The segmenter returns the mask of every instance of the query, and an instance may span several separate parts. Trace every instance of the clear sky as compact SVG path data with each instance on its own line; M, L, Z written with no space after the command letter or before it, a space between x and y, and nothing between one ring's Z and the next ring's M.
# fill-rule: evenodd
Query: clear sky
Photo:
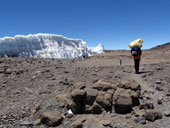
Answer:
M106 49L128 49L128 43L138 38L142 38L144 41L143 46L144 50L153 46L168 42L170 42L170 0L0 0L0 38L6 36L23 35L41 33L46 33L57 34L65 36L71 38L78 38L83 40L87 42L88 46L95 46L99 43L102 43Z

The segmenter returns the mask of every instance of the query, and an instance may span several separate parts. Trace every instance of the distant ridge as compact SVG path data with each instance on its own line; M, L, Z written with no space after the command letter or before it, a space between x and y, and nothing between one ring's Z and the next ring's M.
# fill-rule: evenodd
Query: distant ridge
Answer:
M150 49L151 50L166 50L166 49L170 50L170 42L160 45L158 45Z

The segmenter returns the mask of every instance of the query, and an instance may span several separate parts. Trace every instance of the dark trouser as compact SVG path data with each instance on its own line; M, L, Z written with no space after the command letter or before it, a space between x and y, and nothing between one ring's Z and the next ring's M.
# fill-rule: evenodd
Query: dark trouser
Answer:
M140 60L141 59L134 59L134 64L135 72L138 73L139 72Z

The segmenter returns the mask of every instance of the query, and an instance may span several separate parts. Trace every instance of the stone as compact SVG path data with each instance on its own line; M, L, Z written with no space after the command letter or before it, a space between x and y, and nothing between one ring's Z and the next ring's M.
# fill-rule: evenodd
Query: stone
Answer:
M161 98L159 99L157 99L157 104L160 104L158 105L162 104L163 99Z
M75 102L82 102L84 99L86 94L85 90L79 89L75 89L71 92L71 96Z
M71 118L75 115L71 114L68 113L68 115L67 113L65 117L67 118Z
M112 107L112 94L105 92L100 91L97 97L96 102L107 111L111 111Z
M91 108L91 113L94 114L101 114L103 111L102 107L95 102Z
M116 90L112 89L110 89L106 91L109 92L107 93L114 94Z
M74 114L78 114L82 113L82 108L81 110L82 106L79 102L76 103L72 101L69 105L69 107Z
M130 89L126 89L130 95L134 98L140 98L141 94L141 91L139 90L135 91Z
M168 88L167 92L170 92L170 88Z
M11 74L12 72L12 71L9 67L7 70L6 68L5 74Z
M132 102L132 98L128 92L127 90L120 88L118 88L115 93L113 97L114 101L113 99L114 108L115 106L115 112L119 113L123 113L121 114L126 113L127 113L131 112L131 108L133 104Z
M164 114L166 117L170 117L170 110L166 110L164 113Z
M166 93L166 96L170 96L170 92L168 90Z
M14 70L16 75L18 75L24 73L24 69L16 70L18 69L12 69Z
M41 120L39 118L37 121L36 119L33 123L33 125L40 125L41 124Z
M40 119L42 124L44 124L51 127L52 125L52 127L56 127L60 125L63 119L63 117L60 112L56 111L58 110L52 110L54 111L49 111L44 113L41 115L41 119Z
M74 114L78 114L82 113L82 109L84 106L85 93L87 93L83 90L78 89L74 89L71 94L65 94L59 95L56 97L57 101L62 108L66 107L67 109L71 109L71 110Z
M86 92L85 104L87 104L91 106L93 105L94 101L95 101L98 94L98 91L94 89L87 89L85 90Z
M5 71L5 69L1 67L0 68L0 73L4 73Z
M78 120L74 121L71 125L70 128L82 128L82 122L83 124L82 120Z
M141 91L139 90L135 91L130 89L126 89L126 90L130 95L132 99L132 106L139 106L140 104L139 99L141 95Z
M77 89L84 89L89 86L88 83L82 82L78 82L72 86L72 90Z
M130 80L128 81L121 81L118 86L121 88L128 89L137 90L141 90L141 87L139 83L138 83L134 80Z
M145 113L146 113L145 110L142 110L136 109L134 110L133 111L133 115L136 117L144 117Z
M161 84L163 82L159 81L154 82L157 84Z
M144 117L138 116L140 117L136 117L134 120L135 123L138 123L144 125L146 124L146 119Z
M146 110L144 116L146 119L147 120L152 122L156 121L154 120L162 119L162 115L159 111L151 109L150 110Z
M25 126L33 126L33 122L31 121L24 121L20 123L20 125Z
M91 106L87 104L85 104L83 113L88 114L92 113L91 110L92 110L92 106Z
M156 88L155 89L159 91L163 91L163 88L159 87L161 86L156 86Z
M60 94L62 95L58 95L56 98L57 101L60 105L61 106L69 108L69 107L72 103L73 102L71 98L70 94Z
M35 105L31 110L31 115L33 115L41 108L41 104L38 103L36 104Z
M146 109L144 110L149 109L154 109L154 104L151 102L144 102L146 103L142 103L139 107L139 109Z
M96 82L92 87L93 89L97 89L99 91L106 91L110 89L112 89L116 90L117 88L118 87L114 84L110 82L100 81Z

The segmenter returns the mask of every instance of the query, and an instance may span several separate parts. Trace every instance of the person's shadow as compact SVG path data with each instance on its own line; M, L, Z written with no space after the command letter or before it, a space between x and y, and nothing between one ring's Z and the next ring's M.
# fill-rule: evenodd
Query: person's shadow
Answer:
M138 74L142 74L151 73L153 71L140 71L142 72L138 72Z

